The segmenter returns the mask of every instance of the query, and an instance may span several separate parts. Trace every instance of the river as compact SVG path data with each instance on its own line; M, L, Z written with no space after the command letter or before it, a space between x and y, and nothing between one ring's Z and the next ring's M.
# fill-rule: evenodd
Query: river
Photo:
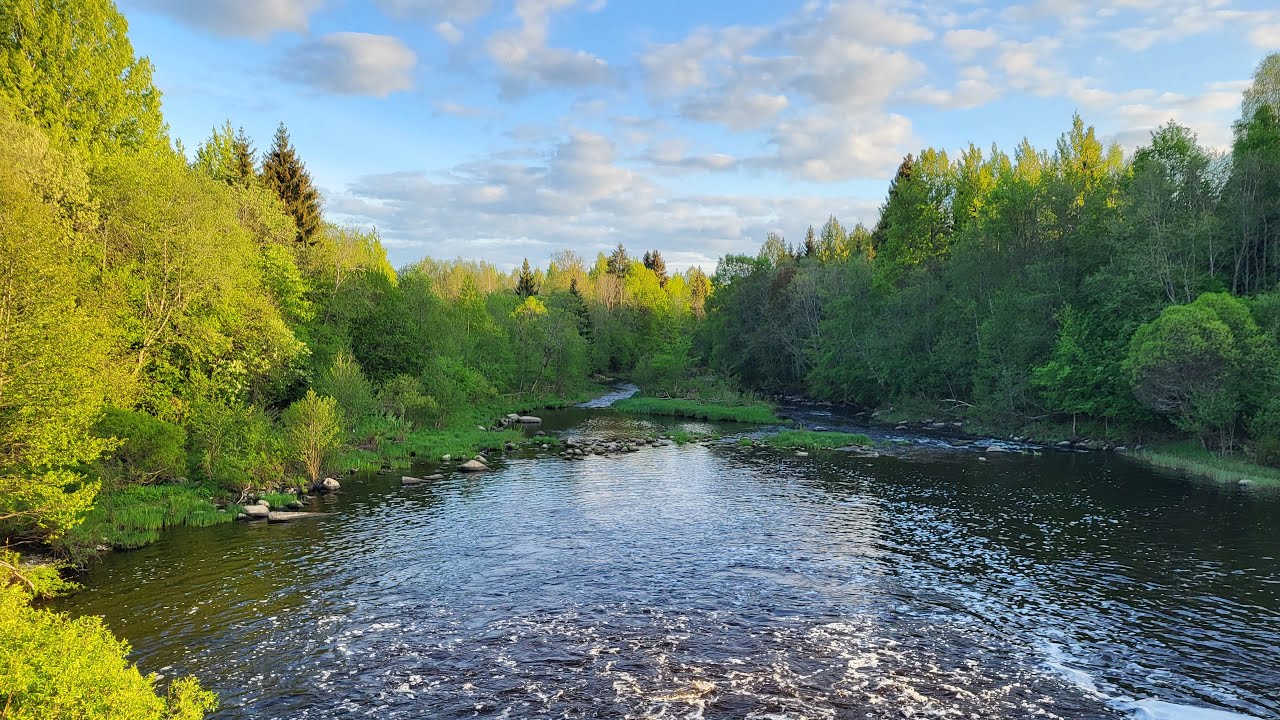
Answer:
M726 440L586 459L507 458L484 476L453 476L429 486L401 488L398 477L369 474L346 479L341 492L313 503L329 517L287 524L239 524L177 530L147 549L109 555L84 576L85 590L60 603L64 610L100 615L135 647L133 657L147 672L192 673L220 694L223 718L1178 718L1280 718L1280 497L1273 491L1219 486L1157 472L1112 453L980 453L909 435L893 456L861 457L835 451L807 456L738 446L733 435L758 429L630 418L602 409L547 412L545 429L567 438L682 429L724 432ZM810 410L803 421L852 430L854 421Z

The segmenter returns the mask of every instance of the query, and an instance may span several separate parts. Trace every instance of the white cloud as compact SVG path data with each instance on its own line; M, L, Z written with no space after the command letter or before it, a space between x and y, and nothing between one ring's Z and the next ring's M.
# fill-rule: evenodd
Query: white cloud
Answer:
M1280 48L1280 23L1255 26L1248 34L1249 41L1255 46L1266 50L1274 50Z
M500 82L504 95L517 96L535 89L604 85L617 81L613 71L605 60L589 52L547 46L551 13L573 6L578 0L517 0L515 12L521 24L517 28L501 30L492 34L485 45L489 55L501 72Z
M462 30L452 22L447 20L437 23L434 27L436 33L449 44L455 45L461 42L463 35Z
M324 0L130 0L129 4L143 10L169 16L181 22L218 35L230 37L246 37L263 40L280 31L303 33L307 31L309 15L325 6Z
M348 32L332 33L304 43L291 50L279 67L280 74L287 79L311 86L324 92L342 95L361 95L384 97L413 87L412 72L416 63L416 54L397 38L391 36Z
M961 59L970 59L981 51L994 47L999 40L997 33L989 29L980 30L972 29L958 29L946 32L943 37L943 42L954 55Z
M406 17L429 21L441 20L464 24L475 20L488 13L492 5L491 0L376 0L376 4L387 14L397 17Z
M910 120L900 115L878 115L857 118L815 114L800 119L783 121L777 125L769 142L775 152L747 160L749 165L786 173L809 181L830 182L856 177L887 177L901 160L902 148L914 140Z

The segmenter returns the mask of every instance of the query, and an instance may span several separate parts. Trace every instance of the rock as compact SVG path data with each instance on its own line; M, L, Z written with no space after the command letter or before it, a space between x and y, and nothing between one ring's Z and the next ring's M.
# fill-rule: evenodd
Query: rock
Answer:
M481 454L477 454L477 455L473 457L473 460L483 464L488 465L489 461L485 456Z
M796 457L808 457L810 453L803 451L797 451L795 454Z
M442 462L447 462L451 461L452 457L450 454L444 454L441 458Z
M905 425L899 425L894 428L895 431L905 431L909 428Z
M1252 483L1248 478L1243 478L1238 481L1237 485L1241 487L1249 487Z
M269 505L263 504L244 505L242 513L250 519L263 519L268 517L270 513Z
M989 460L984 456L978 456L978 460L982 462L986 462Z
M327 477L320 483L319 488L322 492L330 493L337 492L341 486L337 480L331 477Z
M517 421L523 424L538 424L542 423L542 419L538 417L534 416L519 416Z
M563 444L567 448L574 448L577 444L575 440L571 439L565 439Z
M1115 447L1111 449L1115 452L1125 452L1129 449L1125 446L1121 445L1122 446L1115 446Z
M1072 447L1072 442L1068 440L1063 440L1056 443L1055 445L1060 448L1068 448Z
M535 436L546 436L546 432L542 430L539 430L535 432Z
M477 428L478 430L483 431L484 431L488 429L486 427L482 425L478 425Z
M290 501L287 506L291 509L300 509L305 507L304 503L298 500Z
M988 446L985 450L985 452L990 453L998 453L1009 452L1006 448L999 446L992 445L994 446Z
M311 512L282 512L270 512L268 516L268 522L273 523L285 522L300 519L322 517L327 513Z
M471 473L488 471L490 468L484 463L474 460L470 460L458 467L458 469L463 472Z
M517 422L520 420L520 416L515 413L510 413L505 416L505 420L506 419L513 422Z

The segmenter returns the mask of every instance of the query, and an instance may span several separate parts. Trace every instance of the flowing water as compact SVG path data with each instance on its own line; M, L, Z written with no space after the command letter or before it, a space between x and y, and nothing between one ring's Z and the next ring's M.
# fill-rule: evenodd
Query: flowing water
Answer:
M329 517L290 524L239 524L175 531L150 548L109 556L85 576L86 590L61 603L65 610L103 615L112 629L129 640L144 671L194 674L221 694L224 718L1124 718L1280 718L1280 496L1266 490L1216 486L1154 472L1116 455L1099 453L979 454L921 437L896 456L862 457L838 452L804 456L738 446L731 436L717 443L658 447L607 459L508 458L482 476L454 476L430 486L401 488L398 477L367 475L345 479L341 493L314 501ZM546 430L571 438L688 428L742 433L746 428L630 419L603 409L548 412Z

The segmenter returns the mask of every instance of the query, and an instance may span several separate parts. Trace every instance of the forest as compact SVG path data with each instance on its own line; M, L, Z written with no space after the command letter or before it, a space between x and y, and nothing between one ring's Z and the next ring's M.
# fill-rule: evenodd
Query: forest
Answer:
M140 717L198 717L213 701L192 682L172 682L167 699L122 659L122 647L104 628L30 607L31 597L65 589L57 573L21 562L18 549L78 563L107 548L143 545L168 525L224 522L235 515L217 506L247 494L305 490L327 473L421 453L464 452L507 437L484 430L500 413L574 400L612 378L632 379L651 395L733 404L747 397L793 394L907 415L952 416L984 431L1136 441L1185 437L1214 452L1280 466L1280 54L1264 60L1245 96L1230 153L1205 148L1188 129L1170 122L1132 156L1107 145L1077 116L1053 149L925 149L902 160L874 227L846 227L832 216L796 244L770 233L757 255L725 256L710 276L699 268L669 273L659 249L636 256L620 245L589 259L567 250L508 272L480 260L429 260L393 269L375 231L326 221L320 196L284 124L262 148L227 119L191 152L169 136L148 59L135 56L123 17L109 0L0 5L0 532L5 536L0 694L21 711L47 701L47 672L72 677L61 703L133 703ZM95 659L73 666L59 649L87 641Z

